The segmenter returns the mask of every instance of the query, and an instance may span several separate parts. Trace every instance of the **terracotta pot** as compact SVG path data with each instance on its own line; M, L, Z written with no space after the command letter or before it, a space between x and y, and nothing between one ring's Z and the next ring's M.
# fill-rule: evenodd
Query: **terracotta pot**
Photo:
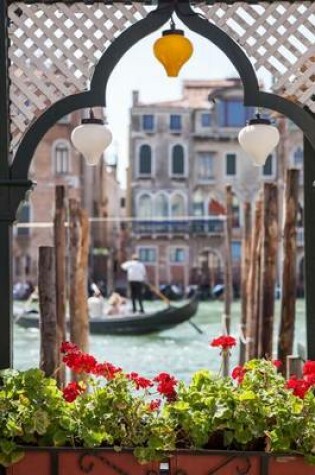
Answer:
M13 465L6 470L6 475L81 475L85 474L96 475L159 475L159 464L155 463L144 465L139 464L131 451L116 452L111 449L97 449L93 450L83 449L50 449L26 449L24 458L19 462Z
M178 451L170 458L170 475L249 475L315 475L315 465L310 465L305 462L303 457L279 456L275 456L259 452L214 451L205 451Z

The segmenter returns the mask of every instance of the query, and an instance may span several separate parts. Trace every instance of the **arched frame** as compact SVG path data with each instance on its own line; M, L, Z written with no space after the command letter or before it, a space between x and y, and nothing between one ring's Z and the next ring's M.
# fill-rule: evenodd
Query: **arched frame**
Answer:
M129 49L144 38L164 25L170 18L173 12L191 30L213 43L228 57L238 72L244 87L244 106L264 107L279 112L292 120L304 132L305 222L306 288L311 288L312 275L315 275L315 252L313 244L315 240L315 216L313 212L315 201L313 182L315 174L315 120L311 113L289 100L271 93L260 91L256 74L251 63L242 49L231 37L215 25L197 14L191 7L189 0L158 0L157 8L141 20L131 26L116 39L104 53L95 68L89 90L63 98L51 106L29 127L20 143L12 163L8 161L10 140L9 129L9 120L2 119L9 116L9 79L7 0L2 0L0 7L0 88L1 92L0 107L1 119L0 123L0 239L3 250L0 256L0 298L2 302L2 313L0 339L0 368L12 366L12 260L11 256L12 246L12 226L18 207L25 197L25 193L32 189L33 184L28 178L28 173L36 148L47 131L65 115L82 108L106 106L106 91L109 78L116 65ZM315 332L315 319L310 319L315 313L315 293L307 292L308 357L315 359L315 343L311 344L312 336Z

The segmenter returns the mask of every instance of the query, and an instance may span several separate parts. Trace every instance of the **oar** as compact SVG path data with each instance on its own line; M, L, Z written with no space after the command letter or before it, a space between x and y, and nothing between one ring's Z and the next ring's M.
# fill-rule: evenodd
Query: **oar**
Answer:
M170 307L171 307L171 303L169 299L161 292L156 287L149 283L147 283L147 285L152 292L154 293Z
M161 292L154 286L149 283L147 283L148 286L150 290L163 300L170 308L171 306L171 304L169 299ZM203 334L204 332L194 323L190 320L188 320L188 322L199 334Z
M204 334L203 330L199 327L193 322L190 320L188 320L188 323L200 334Z

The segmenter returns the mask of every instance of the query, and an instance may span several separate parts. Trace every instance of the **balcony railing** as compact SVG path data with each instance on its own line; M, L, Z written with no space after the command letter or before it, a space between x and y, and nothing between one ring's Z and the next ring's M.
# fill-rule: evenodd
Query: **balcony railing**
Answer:
M132 226L133 232L136 234L151 234L155 235L176 234L222 234L224 231L224 219L216 218L197 218L199 219L187 220L171 220L151 221L145 220L133 221Z

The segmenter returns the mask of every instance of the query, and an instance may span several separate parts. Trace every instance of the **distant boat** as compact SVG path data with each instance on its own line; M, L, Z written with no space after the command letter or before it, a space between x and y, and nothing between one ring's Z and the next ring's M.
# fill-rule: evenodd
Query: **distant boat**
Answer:
M136 314L132 314L120 316L109 316L97 318L91 318L89 322L91 334L122 335L141 335L170 329L188 320L194 316L198 308L198 299L194 297L184 305L180 307L170 306L154 313ZM31 309L21 314L15 321L17 324L25 328L39 328L39 312L35 309Z

